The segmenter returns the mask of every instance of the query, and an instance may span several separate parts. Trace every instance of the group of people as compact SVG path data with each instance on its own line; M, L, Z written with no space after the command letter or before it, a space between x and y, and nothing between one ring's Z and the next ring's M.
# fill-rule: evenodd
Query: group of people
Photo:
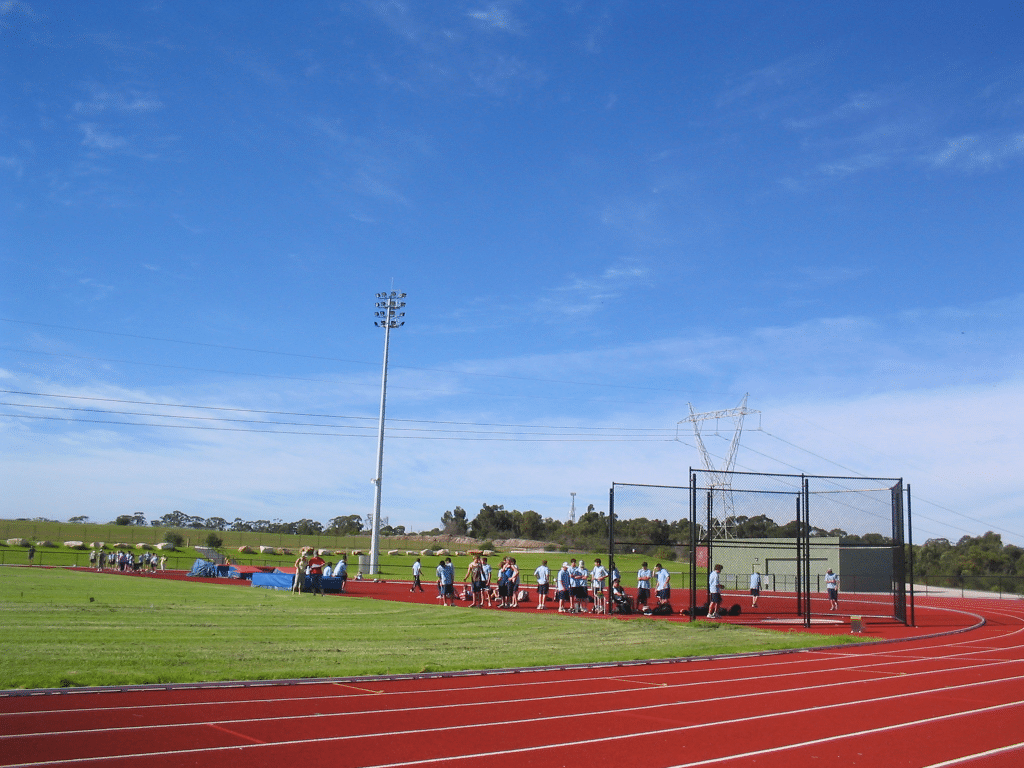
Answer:
M626 593L616 568L610 572L597 557L589 570L584 559L573 558L562 564L558 571L553 572L545 559L534 571L537 599L536 610L547 610L549 600L558 602L558 613L582 613L607 614L649 610L651 583L655 582L655 596L659 606L668 603L670 596L670 573L659 562L652 572L645 561L638 572L638 585L636 601ZM520 573L516 558L507 555L496 569L488 562L488 556L476 554L468 565L464 578L465 585L462 597L470 602L469 607L518 608L523 597L520 588ZM438 598L444 606L454 606L456 599L456 573L451 557L439 560L435 570ZM418 557L412 566L413 581L409 591L425 591L422 584L423 564Z
M345 593L347 581L347 560L344 554L337 565L324 560L320 553L315 550L306 548L301 551L295 563L295 573L292 586L292 592L299 593L303 591L307 576L309 577L311 594L324 596L323 578L340 578L340 592Z
M519 604L520 575L518 566L514 557L505 557L495 572L487 557L476 553L468 566L464 577L465 587L463 597L470 601L470 608L496 607L503 608L517 608ZM446 606L454 606L456 597L455 582L455 568L449 556L439 561L435 571L437 579L438 599ZM413 585L410 591L424 591L421 583L422 567L421 561L418 557L413 566Z
M95 567L97 571L114 570L121 572L155 572L158 568L164 571L167 558L156 553L144 552L137 555L124 550L113 551L109 553L101 549L94 549L90 551L89 561L91 567Z
M538 610L546 610L549 598L558 602L558 613L628 614L635 612L658 613L658 607L670 606L671 578L669 571L658 562L652 571L645 560L637 571L636 599L627 594L616 567L610 573L598 558L593 561L593 567L588 571L585 560L573 558L562 564L560 570L553 574L545 559L534 571ZM504 557L495 574L485 555L474 555L466 571L463 598L470 601L470 607L518 608L521 598L519 569L515 557ZM438 598L445 606L454 606L456 598L455 570L451 557L440 560L436 568ZM722 565L716 564L709 573L707 618L716 619L722 615ZM839 577L829 568L825 578L831 611L838 610ZM762 576L755 571L750 576L751 607L756 608L762 587ZM422 591L422 560L418 558L413 565L413 583L410 591ZM652 582L656 604L651 606Z

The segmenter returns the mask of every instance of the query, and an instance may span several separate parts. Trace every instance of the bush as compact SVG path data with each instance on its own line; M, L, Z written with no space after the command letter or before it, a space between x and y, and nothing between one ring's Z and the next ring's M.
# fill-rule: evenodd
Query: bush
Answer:
M168 531L164 537L164 541L176 548L181 547L184 542L184 536L174 531Z
M214 532L210 532L206 537L205 542L207 546L213 549L217 549L223 546L223 539Z

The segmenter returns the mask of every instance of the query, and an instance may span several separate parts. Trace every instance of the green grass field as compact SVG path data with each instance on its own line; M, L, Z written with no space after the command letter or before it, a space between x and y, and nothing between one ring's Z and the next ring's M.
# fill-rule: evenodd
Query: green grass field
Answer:
M318 597L239 586L128 577L48 568L0 567L0 689L260 679L302 678L514 667L672 657L835 644L848 638L774 632L700 622L693 625L643 618L627 621L598 621L513 612L459 610L357 598Z
M166 533L172 530L186 538L188 544L173 552L164 551L169 569L190 569L198 554L193 546L203 542L210 531L107 524L75 524L46 521L22 521L0 520L0 565L23 565L28 563L27 547L7 545L7 539L22 538L33 543L48 541L54 543L52 547L36 547L35 565L88 567L89 551L63 547L63 541L84 541L87 547L94 541L106 542L108 552L114 543L128 543L135 554L140 552L136 545L141 542L156 544L163 541ZM305 546L341 551L369 551L370 536L295 536L288 534L265 534L227 531L218 533L225 541L219 551L237 564L249 565L292 566L295 556L264 554L245 555L238 552L238 547L244 545L257 549L262 545L287 548L295 552ZM380 574L387 579L408 579L416 556L404 553L437 548L446 545L421 539L390 540L384 536L379 557ZM515 553L524 584L532 584L534 570L545 558L553 570L557 570L561 562L572 557L583 558L589 568L597 556L607 565L608 554L599 552L551 552ZM625 584L634 585L634 576L642 560L647 560L654 567L654 557L637 554L617 554L616 560ZM674 588L682 588L688 567L687 561L667 561L663 563L672 574ZM464 574L470 560L469 556L454 556L457 578ZM349 570L353 573L358 564L358 556L349 556ZM491 562L497 565L504 553L499 552ZM465 550L473 546L460 545L448 548ZM387 555L388 550L398 550L403 554Z

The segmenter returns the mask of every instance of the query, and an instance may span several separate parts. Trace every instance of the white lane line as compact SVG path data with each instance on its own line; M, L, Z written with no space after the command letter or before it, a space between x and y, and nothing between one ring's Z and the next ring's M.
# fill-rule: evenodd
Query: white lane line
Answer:
M482 704L492 705L540 703L563 698L575 699L577 693L563 693L557 696L516 697L502 700L493 699L452 704L418 705L399 708L382 707L375 709L344 712L322 712L280 716L117 726L84 729L0 734L0 742L21 738L64 736L103 733L121 733L147 730L198 727L210 725L226 726L259 723L285 723L290 721L374 715L399 716L405 714L425 713L433 710L476 709ZM733 699L747 699L797 693L808 693L839 687L887 682L896 679L906 681L930 675L944 675L968 672L1024 663L1015 660L1007 662L990 662L950 670L944 668L902 674L888 673L884 678L870 668L859 670L873 675L859 680L843 680L815 685L782 688L701 699L687 699L663 702L668 707L676 704L724 702ZM619 688L603 693L608 696L641 692L667 692L708 685L707 680L655 685L645 682L630 688ZM801 677L828 673L817 670L802 671L772 675L774 680L786 677ZM1024 679L1024 675L1012 675L985 681L972 680L968 686ZM724 681L729 684L764 680L762 675ZM940 687L919 692L953 690L964 686L956 685ZM599 710L590 714L605 712L631 712L634 708L630 707L620 710ZM513 722L534 722L536 718ZM716 679L715 685L724 684Z
M1024 741L1019 743L1010 745L952 759L922 767L923 768L946 768L950 766L958 765L978 759L995 755L1003 754L1024 748Z
M771 718L820 713L819 705L710 722L704 722L670 728L592 738L580 741L560 742L529 747L505 749L495 752L447 756L440 760L436 756L419 760L375 765L364 768L390 768L491 757L503 754L522 753L660 735L664 735L711 727L734 725ZM121 755L114 755L14 764L9 764L4 768L28 768L40 766L87 763L112 760L136 760L149 756L177 756L194 753L236 752L251 749L337 742L350 743L358 739L403 736L438 733L434 724L427 728L379 733L354 734L297 740L268 742L264 744L235 745ZM740 757L764 754L826 742L835 739L888 731L933 722L1024 705L1024 699L1011 702L956 712L915 721L909 721L846 734L833 734L824 738L688 764L694 766ZM873 704L922 695L966 689L976 690L979 685L1016 681L1024 678L1013 677L984 683L975 682L920 691L830 704L831 708ZM509 726L543 722L560 723L564 716L563 715L505 721ZM749 696L735 695L697 701L678 702L679 705L717 703L733 699L749 699ZM634 711L635 707L600 710L600 714L622 714ZM477 727L493 729L493 721L473 725L459 724L461 730ZM599 713L576 713L584 718Z

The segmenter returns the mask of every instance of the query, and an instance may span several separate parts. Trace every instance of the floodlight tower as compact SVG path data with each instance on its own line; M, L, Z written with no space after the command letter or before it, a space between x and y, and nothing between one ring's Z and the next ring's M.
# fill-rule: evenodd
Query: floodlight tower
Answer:
M695 438L705 468L710 474L711 479L710 486L712 490L720 490L723 503L721 520L714 520L715 532L719 538L734 538L733 521L735 514L730 478L737 454L745 416L760 413L746 408L749 394L745 394L739 406L732 409L695 414L692 404L688 404L691 416L677 423L677 437L679 425L688 422L692 425ZM725 418L732 419L734 427L733 434L724 464L721 468L716 469L701 437L701 426L703 422L713 420L718 421Z
M384 349L376 466L376 473L373 482L375 486L370 551L370 574L379 574L379 533L381 525L381 492L385 423L387 375L388 370L390 330L401 327L404 323L401 319L406 313L398 311L406 306L403 300L407 294L393 291L377 293L375 326L384 328Z

